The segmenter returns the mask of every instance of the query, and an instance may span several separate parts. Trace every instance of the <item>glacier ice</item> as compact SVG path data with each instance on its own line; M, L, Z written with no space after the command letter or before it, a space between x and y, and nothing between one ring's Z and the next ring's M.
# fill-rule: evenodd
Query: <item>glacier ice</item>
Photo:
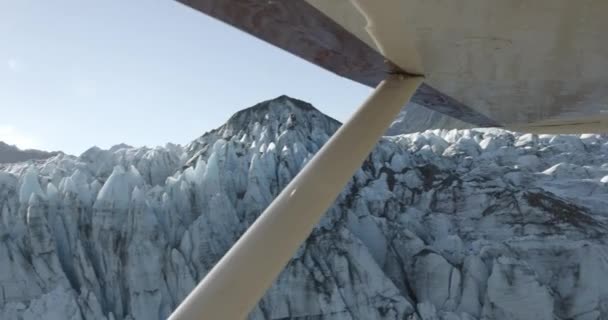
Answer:
M578 319L608 319L608 166L608 138L603 135L540 135L515 133L497 129L470 129L462 130L432 130L383 138L248 318L252 319ZM341 124L301 101L282 96L237 113L224 125L183 146L171 145L154 148L135 148L122 144L106 150L94 147L77 157L61 154L51 158L1 166L0 173L0 319L165 319L170 313Z

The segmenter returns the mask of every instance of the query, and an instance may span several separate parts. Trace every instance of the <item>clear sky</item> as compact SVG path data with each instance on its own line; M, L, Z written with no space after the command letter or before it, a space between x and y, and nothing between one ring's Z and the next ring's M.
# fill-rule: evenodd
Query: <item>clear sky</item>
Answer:
M0 0L0 140L26 148L37 148L79 154L94 145L106 148L122 142L137 146L155 146L171 142L183 144L224 123L234 112L259 102L284 94L310 102L326 114L343 121L370 94L370 89L334 75L224 24L171 0L114 0L96 1L74 0Z

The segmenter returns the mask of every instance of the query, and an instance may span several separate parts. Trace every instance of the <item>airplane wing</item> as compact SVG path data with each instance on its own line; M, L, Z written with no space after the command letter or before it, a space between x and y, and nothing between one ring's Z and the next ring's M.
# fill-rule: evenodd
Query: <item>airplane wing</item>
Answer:
M413 0L269 0L179 0L184 4L227 23L339 75L374 88L387 74L396 73L425 76L425 83L412 98L412 102L480 127L501 126L515 130L537 132L604 132L608 126L608 70L603 66L608 53L608 42L604 40L604 30L608 30L608 20L604 17L608 9L608 1L543 0L533 1L488 0L442 0L435 1Z
M606 131L608 122L608 69L602 68L608 52L608 44L603 35L608 26L608 1L593 0L260 0L182 0L186 4L337 74L376 89L366 100L280 193L251 226L170 316L170 320L211 319L243 319L259 300L369 153L405 103L410 101L477 126L503 126L510 129L537 132L589 132Z

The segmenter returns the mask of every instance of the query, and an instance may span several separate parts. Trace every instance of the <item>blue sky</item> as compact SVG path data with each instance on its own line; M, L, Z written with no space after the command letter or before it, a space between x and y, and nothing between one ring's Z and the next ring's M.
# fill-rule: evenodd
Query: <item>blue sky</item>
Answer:
M94 145L106 148L121 142L137 146L154 146L172 142L184 144L225 122L234 112L259 102L284 94L311 102L320 110L342 121L366 98L370 89L332 74L224 24L171 0L114 0L98 1L64 0L43 1L31 0L0 0L0 131L0 139L24 148L38 148L78 154Z

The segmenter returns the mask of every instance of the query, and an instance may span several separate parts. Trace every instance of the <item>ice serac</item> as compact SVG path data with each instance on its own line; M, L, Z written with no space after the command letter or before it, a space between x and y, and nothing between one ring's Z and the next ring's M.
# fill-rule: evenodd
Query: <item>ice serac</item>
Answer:
M253 319L441 319L452 320L491 319L608 319L608 178L608 137L601 135L560 136L521 134L495 129L468 129L464 130L435 130L384 137L248 318ZM135 148L120 144L108 150L93 147L79 157L60 154L50 159L5 165L0 172L0 319L165 319L341 124L302 101L282 96L236 113L227 123L183 147L175 145L153 148Z

